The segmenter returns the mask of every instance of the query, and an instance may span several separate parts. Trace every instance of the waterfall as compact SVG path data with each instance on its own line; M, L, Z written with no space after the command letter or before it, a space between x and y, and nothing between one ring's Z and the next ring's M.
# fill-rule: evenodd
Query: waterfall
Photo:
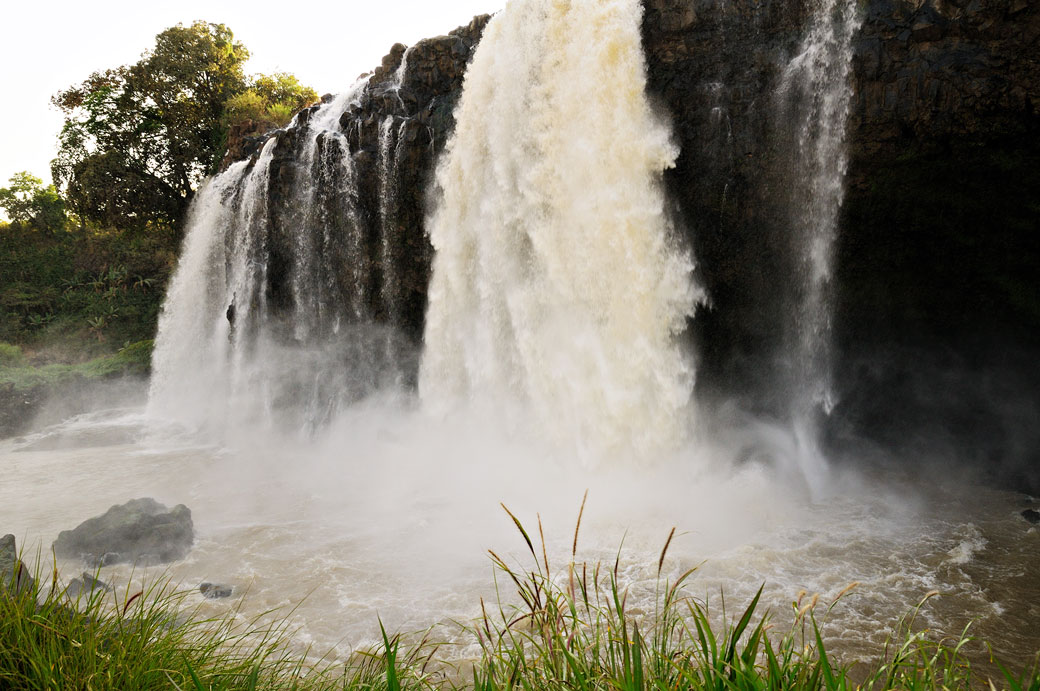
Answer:
M378 269L393 278L373 246L373 228L360 203L362 183L341 121L365 88L365 80L332 102L301 113L289 127L270 138L254 161L237 163L204 185L192 205L182 258L173 279L160 318L150 399L150 411L196 426L222 428L235 422L271 425L306 432L328 419L337 410L372 391L399 383L404 350L391 325L375 317L386 311L380 300L388 288L380 285Z
M642 7L636 0L513 0L488 26L465 77L455 133L437 170L436 207L427 225L435 251L419 385L422 402L434 410L449 410L462 404L499 411L520 408L533 417L541 434L570 445L585 458L602 455L646 458L677 446L688 428L694 369L678 338L698 299L688 253L675 246L660 184L662 171L672 166L678 153L667 126L653 113L647 101L645 67L640 34Z
M201 188L191 211L184 253L160 320L151 409L203 426L241 419L310 430L365 395L417 382L422 405L437 414L461 408L488 410L511 426L557 442L583 458L652 458L677 447L695 424L691 406L695 373L686 328L702 293L693 280L691 254L666 211L661 179L679 156L669 128L648 104L641 3L632 0L513 0L494 18L408 48L396 45L376 73L333 101L303 112L249 161L236 164ZM748 370L764 382L751 396L770 397L763 416L790 422L800 469L812 485L826 473L817 433L818 417L831 408L831 258L843 188L852 37L857 27L856 7L847 0L817 0L803 39L780 64L770 54L771 113L736 104L721 75L709 75L698 95L701 148L689 147L679 176L689 188L716 188L722 204L706 203L690 221L690 242L716 228L705 268L722 297L719 310L753 322L747 338ZM769 224L761 233L727 237L738 213L728 207L757 203ZM759 188L749 192L755 151L784 175L781 187L767 171ZM425 220L419 190L435 172ZM434 172L434 160L448 132L452 134ZM750 142L762 130L760 150Z
M860 24L855 2L851 0L815 0L810 27L796 54L783 71L777 96L779 120L792 128L786 151L788 158L791 229L795 258L793 279L797 295L786 336L786 353L789 366L790 410L806 476L811 482L824 471L825 465L819 449L817 419L820 414L829 414L834 404L831 373L831 320L834 309L830 284L833 256L847 165L846 122L852 96L851 74L852 40Z

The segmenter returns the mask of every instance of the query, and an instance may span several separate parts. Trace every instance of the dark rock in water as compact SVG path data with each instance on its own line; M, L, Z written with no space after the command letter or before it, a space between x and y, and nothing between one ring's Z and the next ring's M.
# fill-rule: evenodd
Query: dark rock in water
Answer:
M120 562L120 554L113 552L107 552L98 559L91 561L91 565L97 567L109 566ZM142 562L147 562L147 557L150 555L144 555L137 561L142 565L152 565L149 563L141 563Z
M32 588L34 582L29 573L24 563L19 559L14 535L10 534L0 537L0 594L8 591L21 592Z
M104 565L123 562L166 563L183 558L190 549L194 539L193 525L190 510L179 504L171 510L150 498L134 499L126 504L111 507L104 515L88 519L73 530L61 532L52 547L58 557L82 558L89 563Z
M1035 525L1040 523L1040 511L1032 509L1027 509L1021 513L1023 518L1030 523Z
M91 574L87 572L83 572L80 578L73 579L66 588L66 592L67 596L74 599L85 593L90 594L98 590L106 592L110 592L112 588L109 584L95 577Z
M92 590L97 589L101 589L107 591L111 591L112 587L107 583L97 578L93 575L87 572L82 572L81 579L85 586Z
M233 592L233 586L222 584L217 584L206 582L199 585L200 594L209 599L218 599L227 598L231 596Z

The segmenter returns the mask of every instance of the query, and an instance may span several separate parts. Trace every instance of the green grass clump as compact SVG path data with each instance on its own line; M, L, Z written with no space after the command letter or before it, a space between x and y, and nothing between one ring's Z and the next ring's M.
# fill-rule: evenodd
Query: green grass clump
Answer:
M405 667L417 665L408 654L397 658L398 639L388 640L386 651L355 654L348 662L336 664L324 658L314 661L290 652L291 629L287 617L270 624L260 623L271 613L264 613L242 624L236 609L214 619L185 608L185 594L165 584L146 591L106 592L98 589L71 600L59 583L56 571L19 592L0 588L0 687L6 691L44 689L134 690L287 689L318 691L337 689L401 689L410 672L388 673L387 660Z
M20 367L25 365L25 357L20 347L16 345L0 342L0 367Z
M658 560L658 593L653 613L633 613L626 607L627 591L619 582L617 560L611 568L575 562L580 515L574 538L572 559L565 574L552 574L543 541L540 556L521 522L510 514L523 536L533 561L533 569L512 568L492 552L495 567L514 585L522 604L512 607L499 606L472 629L483 651L473 670L473 688L482 691L505 689L609 689L618 691L816 689L966 689L996 685L1013 690L1040 691L1038 666L1016 675L993 659L1001 678L992 680L973 667L964 650L973 640L966 631L956 640L931 641L927 631L914 629L917 612L934 593L930 593L901 623L874 665L852 665L840 663L827 650L818 620L857 584L845 588L821 614L817 597L800 596L793 604L793 625L783 633L773 633L769 614L758 614L761 589L736 619L713 619L706 605L684 594L684 585L697 568L691 569L671 583L660 577L671 534Z

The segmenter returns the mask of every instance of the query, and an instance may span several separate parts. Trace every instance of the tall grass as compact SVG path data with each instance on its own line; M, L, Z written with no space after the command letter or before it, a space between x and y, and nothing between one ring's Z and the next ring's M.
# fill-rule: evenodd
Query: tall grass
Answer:
M217 617L206 617L186 606L186 594L163 582L137 592L96 589L70 599L55 570L20 591L0 589L0 690L55 689L139 690L160 689L298 689L303 691L350 688L380 690L402 687L388 684L385 661L391 651L397 655L397 638L387 642L387 651L355 654L349 661L336 663L327 657L316 660L290 650L292 631L288 615L267 624L269 611L243 621L237 608ZM409 652L396 663L406 667L418 666Z
M1014 691L1040 691L1040 676L1035 659L1025 671L1013 672L994 660L993 675L974 668L964 649L973 642L966 629L957 639L933 641L917 624L918 613L936 593L929 593L899 624L888 643L871 665L848 665L827 650L819 622L856 584L827 604L801 593L792 604L793 624L777 631L769 614L761 611L761 589L735 617L717 616L702 602L687 595L685 587L697 569L691 569L673 580L661 577L671 533L658 559L655 606L649 611L631 609L620 573L620 556L611 564L578 562L577 550L581 513L576 526L570 562L562 570L551 570L539 519L537 544L523 524L510 513L531 557L528 566L511 565L492 551L497 587L507 583L516 596L502 592L491 606L481 600L482 616L463 627L462 641L476 640L480 653L469 661L447 660L428 634L412 644L380 627L382 647L356 653L345 661L291 653L291 615L267 624L269 612L245 621L236 609L214 619L186 608L185 595L164 584L146 591L111 593L95 591L70 602L54 570L21 593L0 590L0 689L356 689L390 691L471 688L476 691L561 689L629 691L823 689L937 689L1004 688Z
M993 659L1001 678L991 679L974 668L963 650L972 640L966 629L956 640L931 641L926 630L915 628L918 612L936 592L929 593L902 621L877 660L870 666L844 664L827 651L818 618L825 615L858 584L852 583L824 608L817 595L808 599L803 592L792 604L793 624L783 632L774 633L769 614L760 612L761 587L737 618L714 618L705 604L685 594L684 586L697 569L690 569L671 582L660 577L674 530L669 535L658 560L656 605L651 613L631 612L627 606L627 592L619 578L619 558L612 567L576 561L581 512L576 526L571 558L564 575L551 573L542 537L540 554L522 523L509 512L529 549L531 568L513 567L491 552L497 570L515 587L522 605L493 607L473 629L483 652L473 671L473 686L480 691L504 689L613 689L627 691L691 689L732 690L794 689L957 689L1002 687L1014 690L1040 691L1040 674L1036 662L1017 675Z

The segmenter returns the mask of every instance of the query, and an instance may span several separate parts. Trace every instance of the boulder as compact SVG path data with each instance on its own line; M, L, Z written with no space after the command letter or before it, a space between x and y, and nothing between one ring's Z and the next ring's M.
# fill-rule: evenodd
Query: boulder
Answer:
M222 584L218 584L207 582L203 582L199 587L200 594L209 599L221 599L230 597L233 593L233 586Z
M14 535L9 534L0 538L0 594L11 590L18 592L32 588L33 581L25 564L19 559Z
M1028 509L1021 512L1022 517L1028 522L1035 525L1040 523L1040 512L1034 509Z
M112 507L104 514L87 520L72 530L61 532L52 546L57 557L80 558L88 563L102 565L125 562L167 563L181 559L188 553L195 538L190 510L183 505L178 505L171 510L150 498L142 498Z
M109 584L95 577L91 574L87 572L83 572L80 578L75 578L71 581L66 589L66 593L69 597L74 599L78 597L82 594L91 594L96 590L100 590L105 592L109 592L113 589Z

